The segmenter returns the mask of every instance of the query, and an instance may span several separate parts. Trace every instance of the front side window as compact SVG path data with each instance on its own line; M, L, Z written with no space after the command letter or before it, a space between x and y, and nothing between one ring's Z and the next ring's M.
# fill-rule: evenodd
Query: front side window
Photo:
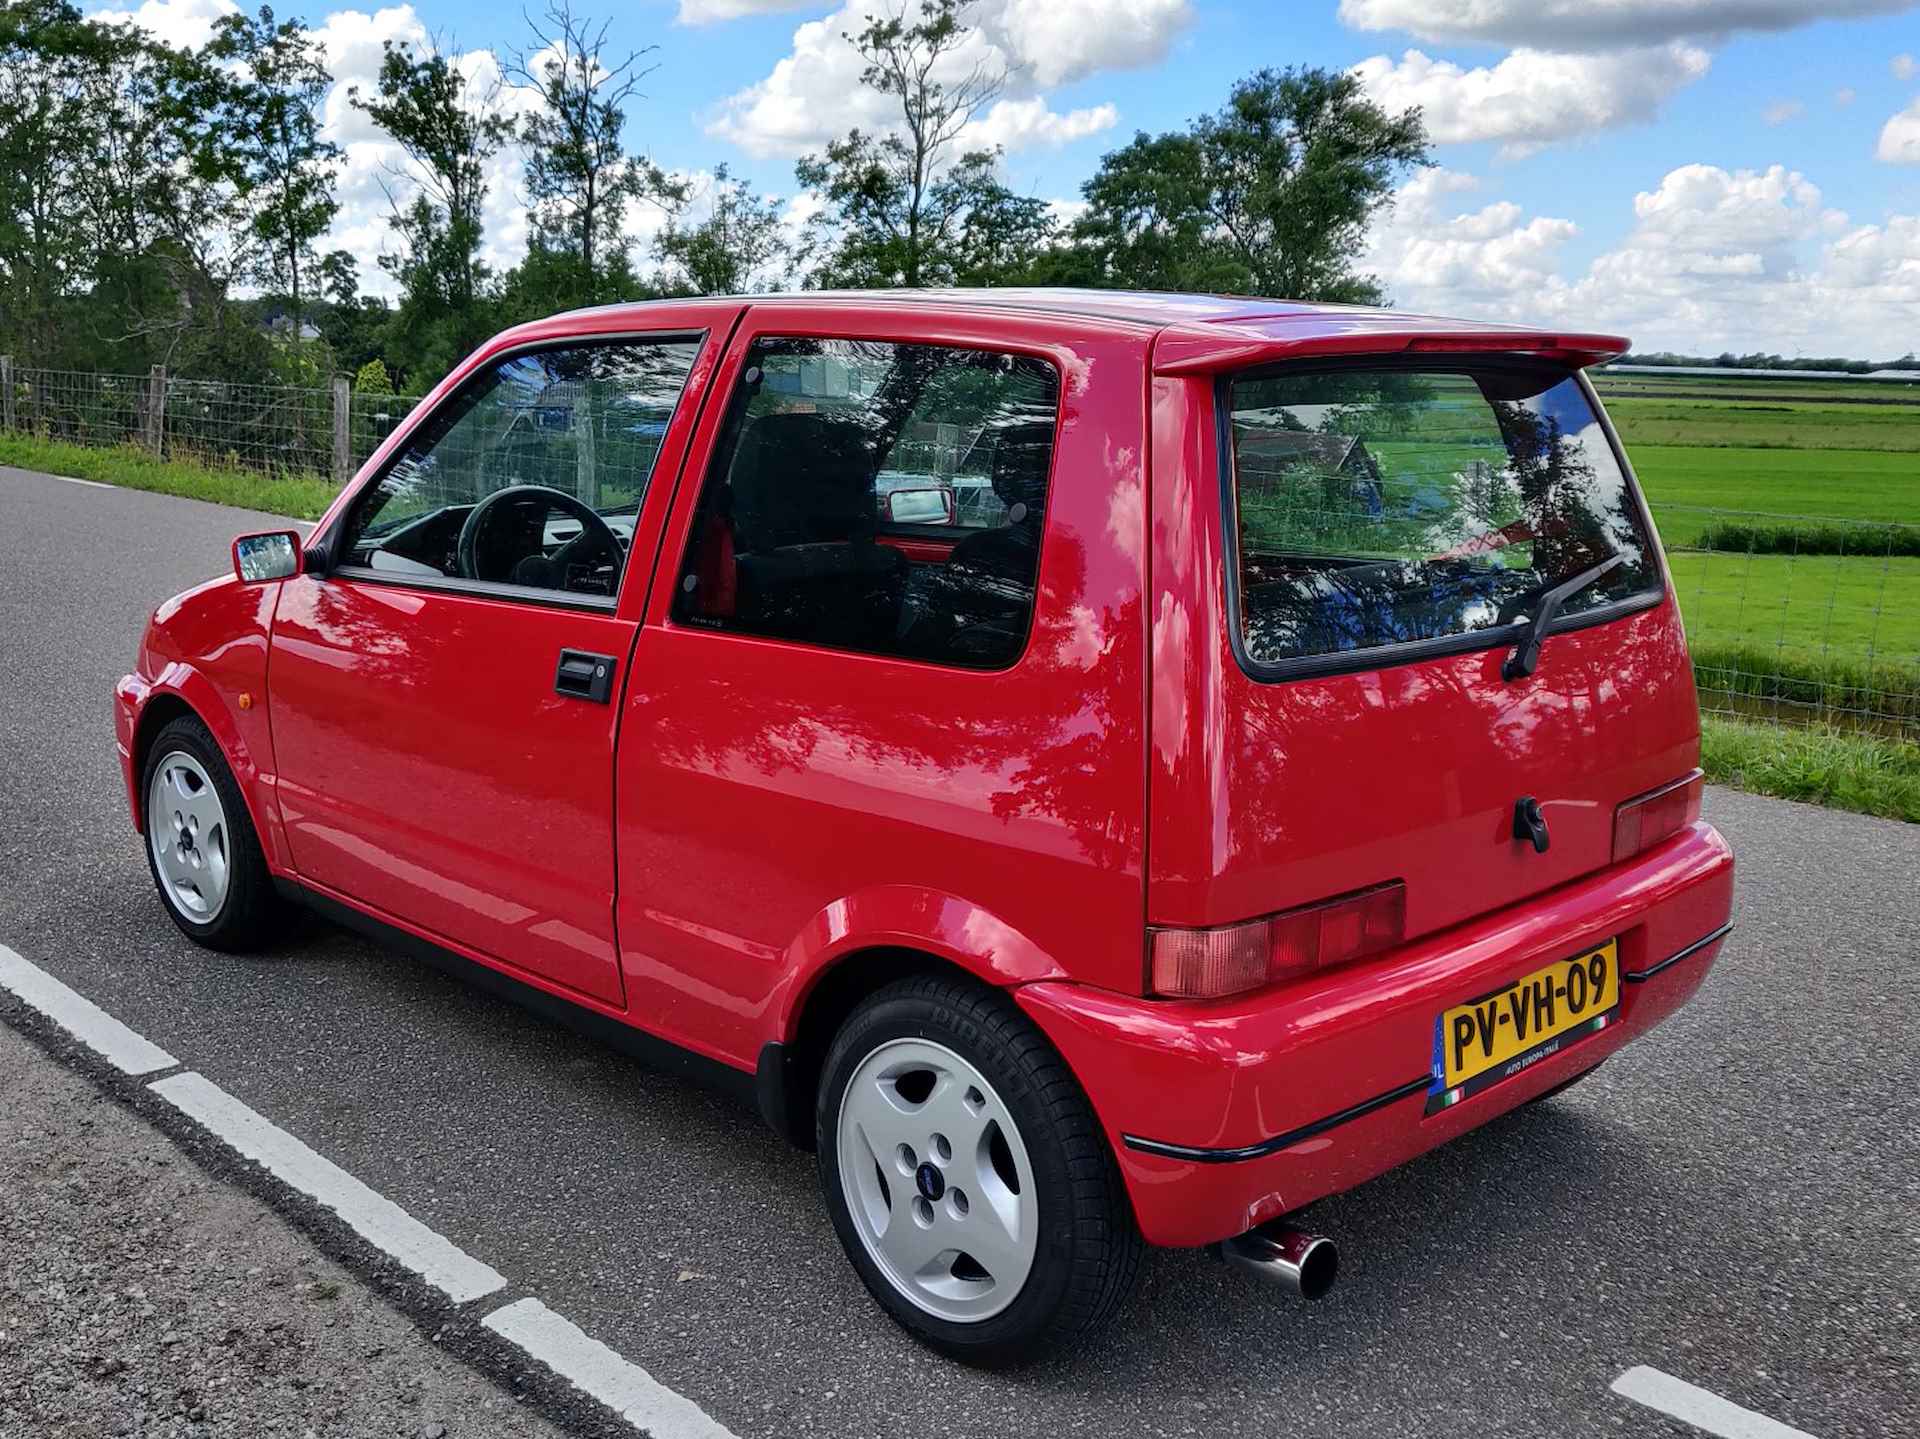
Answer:
M1043 360L983 350L852 340L760 338L752 346L701 499L675 602L675 619L687 624L976 668L1001 668L1017 659L1031 626L1058 408L1058 373Z
M1243 653L1256 666L1472 635L1524 620L1545 592L1617 556L1623 561L1565 600L1559 613L1569 617L1658 590L1658 567L1629 484L1582 388L1563 368L1491 366L1458 370L1344 369L1241 378L1230 384L1232 521L1237 528L1237 593Z
M342 536L341 563L400 580L416 578L476 581L603 599L615 595L659 448L697 354L696 338L573 345L513 355L475 376L418 430L355 505Z

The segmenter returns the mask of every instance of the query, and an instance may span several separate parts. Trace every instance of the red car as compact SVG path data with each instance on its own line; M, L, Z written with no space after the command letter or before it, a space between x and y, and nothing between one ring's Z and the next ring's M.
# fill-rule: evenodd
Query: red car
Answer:
M1285 302L1054 290L694 300L602 307L511 330L477 352L404 422L313 531L236 540L233 572L162 604L117 695L118 752L162 900L187 936L219 949L256 945L291 898L737 1085L778 1132L816 1149L827 1208L858 1274L897 1321L942 1351L980 1363L1019 1362L1110 1317L1150 1245L1205 1246L1313 1295L1333 1280L1334 1252L1286 1217L1577 1079L1688 1000L1730 928L1732 854L1699 815L1698 714L1681 619L1648 513L1582 367L1622 352L1625 340Z

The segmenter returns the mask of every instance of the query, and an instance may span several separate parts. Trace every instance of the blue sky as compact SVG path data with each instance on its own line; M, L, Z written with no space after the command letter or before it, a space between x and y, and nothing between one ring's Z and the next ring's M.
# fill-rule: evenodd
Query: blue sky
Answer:
M1624 330L1646 347L1896 356L1920 342L1920 0L1193 0L976 0L975 57L1012 71L1000 109L982 118L980 137L1004 144L1007 180L1019 191L1070 203L1103 154L1139 131L1172 128L1220 104L1233 81L1259 67L1303 64L1356 69L1383 104L1422 104L1436 139L1436 167L1413 180L1363 258L1403 307ZM645 100L630 111L629 142L666 166L700 177L720 163L794 205L793 156L851 125L883 118L854 82L859 65L840 36L886 0L810 4L784 0L630 0L606 9L615 46L657 45ZM458 51L515 47L526 33L517 2L418 0L393 7L291 6L322 33L341 86L370 75L382 40L436 35ZM336 242L363 254L363 276L386 239L384 176L395 161L337 95L329 110L347 154ZM146 0L132 16L168 38L191 41L235 0ZM509 156L493 196L494 249L509 260L523 240ZM657 216L634 216L641 242Z

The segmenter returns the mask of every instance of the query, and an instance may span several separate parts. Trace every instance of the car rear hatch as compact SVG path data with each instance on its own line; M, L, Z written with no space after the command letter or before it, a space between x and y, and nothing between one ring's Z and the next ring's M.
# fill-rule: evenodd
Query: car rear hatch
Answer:
M1368 953L1540 895L1613 862L1618 806L1690 774L1698 758L1697 710L1685 643L1649 520L1608 424L1570 353L1479 352L1465 339L1418 353L1310 358L1160 379L1158 437L1173 434L1169 411L1186 409L1200 437L1179 457L1155 447L1154 749L1148 919L1156 927L1222 927L1387 886L1403 886L1394 904L1358 915L1347 937ZM1512 660L1544 599L1563 592L1530 674ZM1183 521L1206 531L1208 564L1183 563L1170 541Z

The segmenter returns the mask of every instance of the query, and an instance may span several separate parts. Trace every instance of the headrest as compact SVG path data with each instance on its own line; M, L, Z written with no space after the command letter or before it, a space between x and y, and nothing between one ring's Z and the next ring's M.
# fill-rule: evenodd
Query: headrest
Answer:
M1053 426L1049 423L1028 421L1005 426L995 438L991 466L991 482L994 492L1009 509L1009 523L1019 524L1031 519L1037 522L1044 506L1054 438Z
M750 421L742 435L729 476L735 520L745 544L761 548L816 539L844 538L872 524L874 459L865 432L857 423L823 413L771 413Z

